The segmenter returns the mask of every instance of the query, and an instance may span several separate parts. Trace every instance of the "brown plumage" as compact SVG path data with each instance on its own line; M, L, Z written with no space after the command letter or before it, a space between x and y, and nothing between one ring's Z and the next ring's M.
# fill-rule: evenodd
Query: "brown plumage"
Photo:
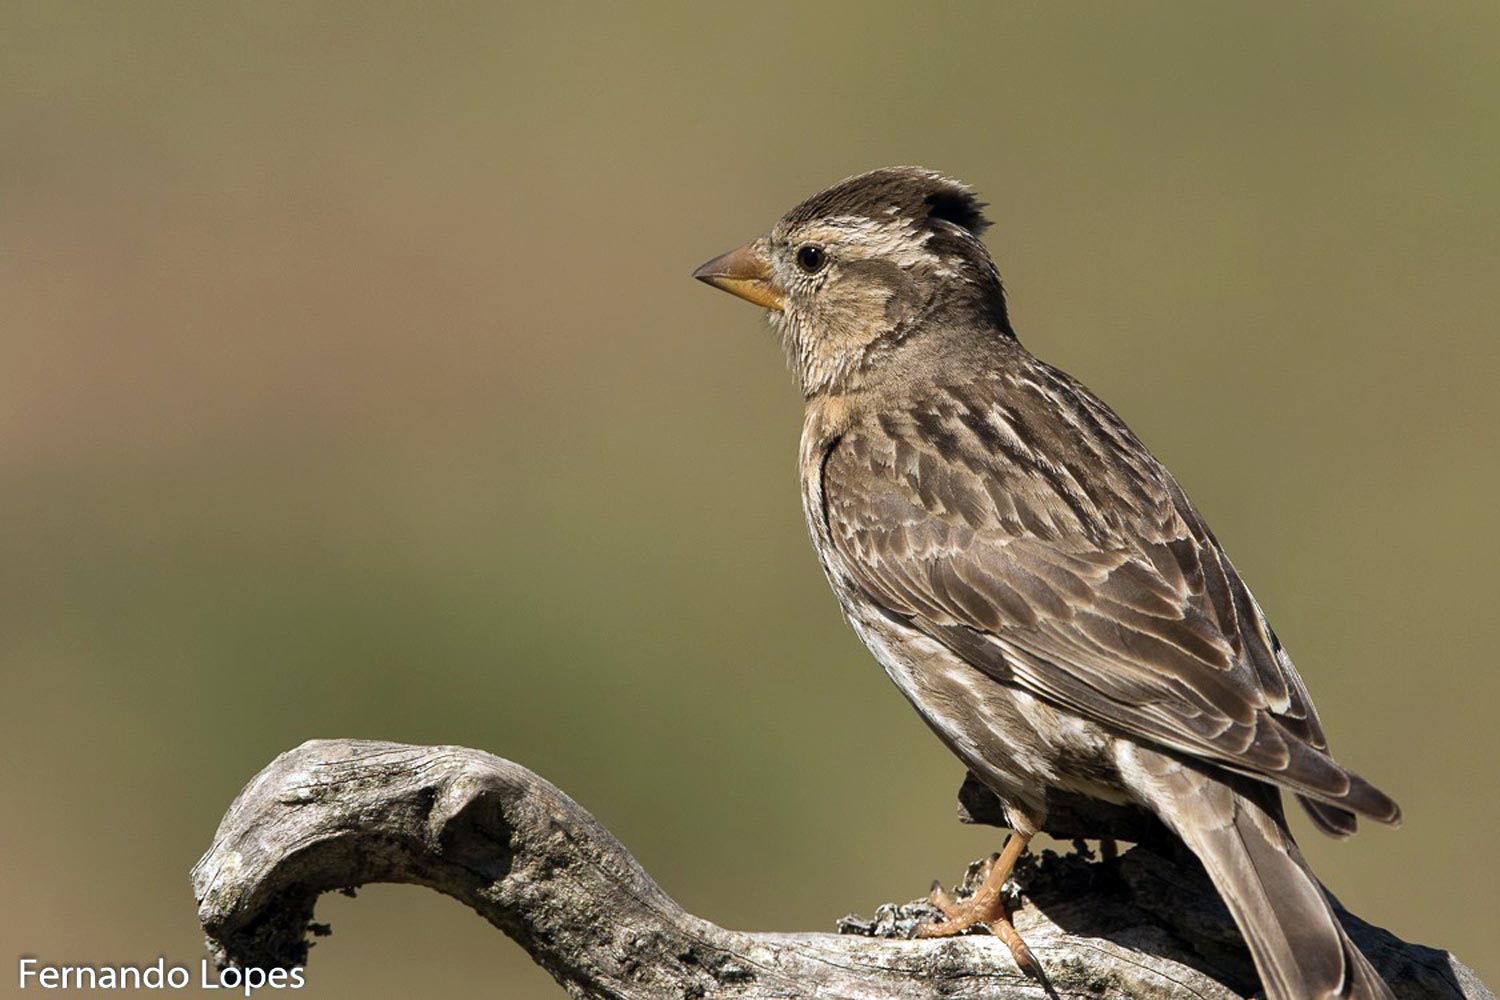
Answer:
M1031 356L1013 337L998 274L981 241L983 207L964 186L923 169L893 168L851 178L796 207L766 236L701 268L697 276L770 308L807 401L801 460L805 512L823 567L849 621L931 728L1001 800L1018 838L1012 859L1046 822L1046 791L1055 788L1150 808L1198 854L1240 926L1271 998L1390 997L1389 989L1344 934L1286 827L1278 789L1293 791L1322 830L1341 837L1354 832L1356 814L1395 824L1401 814L1392 799L1335 761L1305 686L1255 601L1184 491L1115 414L1080 383ZM992 898L984 911L954 907L938 933L989 921L1027 967L1039 969Z

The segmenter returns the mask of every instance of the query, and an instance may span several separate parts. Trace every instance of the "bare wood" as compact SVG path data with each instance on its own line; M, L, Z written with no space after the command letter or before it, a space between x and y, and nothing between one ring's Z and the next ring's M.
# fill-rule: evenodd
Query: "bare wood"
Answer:
M609 998L860 998L1016 1000L1044 995L1016 969L1007 948L986 934L939 940L904 940L916 922L933 914L923 902L882 908L871 922L846 917L843 933L752 933L728 930L687 913L670 899L612 835L556 787L515 763L472 749L336 740L309 742L277 758L240 792L192 876L210 952L220 965L280 967L306 964L315 901L321 893L378 881L426 885L465 903L513 938L574 997ZM1256 979L1238 935L1201 871L1164 851L1137 847L1106 863L1084 855L1045 858L1016 871L1025 898L1012 917L1063 997L1231 1000L1254 995ZM1403 998L1494 998L1473 973L1446 952L1407 943L1340 911L1352 936ZM983 795L968 787L964 807L969 821L987 821Z

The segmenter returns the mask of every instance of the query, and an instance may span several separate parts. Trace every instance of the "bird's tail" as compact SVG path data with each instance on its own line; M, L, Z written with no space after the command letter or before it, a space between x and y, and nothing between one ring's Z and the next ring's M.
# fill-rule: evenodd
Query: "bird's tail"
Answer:
M1198 856L1246 940L1269 1000L1325 1000L1344 997L1353 1000L1395 1000L1388 985L1344 932L1323 889L1307 865L1286 826L1277 790L1248 779L1210 776L1168 757L1141 753L1144 772L1139 790L1158 814Z

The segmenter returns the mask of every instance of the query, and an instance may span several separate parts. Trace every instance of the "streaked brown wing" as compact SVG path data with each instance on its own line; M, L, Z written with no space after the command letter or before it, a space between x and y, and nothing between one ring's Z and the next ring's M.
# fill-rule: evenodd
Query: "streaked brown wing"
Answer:
M1348 832L1354 825L1345 808L1388 821L1400 815L1393 801L1334 761L1304 687L1252 598L1180 488L1109 410L1067 377L1041 367L1030 378L965 386L846 434L825 458L823 476L824 508L831 540L857 583L886 613L907 620L989 675L1136 737L1286 786L1337 808L1312 804L1314 819L1331 832Z

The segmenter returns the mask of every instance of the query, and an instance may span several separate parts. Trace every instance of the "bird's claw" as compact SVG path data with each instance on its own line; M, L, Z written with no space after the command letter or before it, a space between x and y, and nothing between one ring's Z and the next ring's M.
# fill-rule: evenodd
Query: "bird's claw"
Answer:
M1008 947L1017 965L1021 971L1043 985L1048 985L1048 980L1039 961L1007 917L1003 917L988 923L989 928L994 935L1002 940Z

